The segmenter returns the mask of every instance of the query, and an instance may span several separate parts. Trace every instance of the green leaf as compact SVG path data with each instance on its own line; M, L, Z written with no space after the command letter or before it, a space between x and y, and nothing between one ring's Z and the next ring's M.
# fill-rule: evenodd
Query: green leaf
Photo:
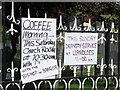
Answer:
M103 14L105 15L101 14L100 16L106 19L108 19L112 16L109 14Z

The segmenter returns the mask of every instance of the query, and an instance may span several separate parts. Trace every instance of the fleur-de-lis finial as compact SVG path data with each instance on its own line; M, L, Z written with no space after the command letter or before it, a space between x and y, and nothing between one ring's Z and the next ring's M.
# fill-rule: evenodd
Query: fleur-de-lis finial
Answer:
M115 67L116 69L117 67L115 64L114 66L113 59L111 59L111 64L109 64L109 66L111 69L112 70L111 75L113 75L114 71Z
M92 29L91 21L90 17L89 19L88 26L86 30L87 31L95 31L95 29Z
M57 36L57 41L63 42L64 38L62 35L62 33L61 31L58 37Z
M77 69L80 69L80 66L76 65L74 66L70 66L70 69L73 70L74 76L75 78L77 74Z
M111 42L112 45L114 43L112 42L116 42L118 41L114 39L114 35L112 33L112 36L110 40Z
M58 28L56 29L59 30L67 30L67 27L65 27L67 26L63 27L62 20L62 15L60 15L60 19Z
M103 20L102 23L102 24L101 28L96 29L99 31L103 31L107 32L108 30L109 29L105 29L105 25Z
M62 72L62 70L65 70L65 66L62 66L61 62L62 64L61 60L62 61L60 57L59 61L59 65L58 70L59 76L57 77L61 78Z
M111 24L111 31L109 32L114 33L118 33L118 30L115 29L115 25L113 21Z
M88 69L87 70L88 76L90 76L90 73L91 67L95 67L92 65L83 66Z
M12 36L14 33L18 33L18 31L13 28L13 23L11 23L11 28L7 31L5 32L8 33L10 32Z
M15 20L14 13L14 2L12 0L12 7L11 12L11 16L9 15L7 16L8 20L9 20L13 23L18 24L20 24L20 20Z
M17 73L18 69L18 68L15 67L14 69L14 65L13 62L12 60L11 67L12 68L8 68L7 71L12 73L11 74L12 81L14 81L14 72L16 71Z
M105 67L106 69L107 65L105 64L103 64L103 57L101 60L101 64L99 64L98 63L97 68L100 68L100 74L103 75L103 71Z
M101 36L98 40L98 43L99 41L101 45L102 44L106 41L106 37L105 39L103 32Z
M102 25L99 31L105 31L104 22L105 21L102 21Z
M74 30L77 31L78 31L77 22L77 18L75 17L74 23L73 27L70 27L70 29L74 31Z

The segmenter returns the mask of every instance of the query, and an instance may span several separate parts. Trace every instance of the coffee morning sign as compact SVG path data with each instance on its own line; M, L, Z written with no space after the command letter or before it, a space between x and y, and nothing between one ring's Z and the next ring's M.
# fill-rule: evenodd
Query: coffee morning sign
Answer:
M65 46L64 57L64 65L86 65L93 64L97 64L97 52L98 42L97 44L98 34L96 33L65 33L65 41L64 48Z
M36 80L47 78L55 75L58 74L58 69L56 57L56 19L46 18L22 18L21 42L21 76L22 83L27 83Z

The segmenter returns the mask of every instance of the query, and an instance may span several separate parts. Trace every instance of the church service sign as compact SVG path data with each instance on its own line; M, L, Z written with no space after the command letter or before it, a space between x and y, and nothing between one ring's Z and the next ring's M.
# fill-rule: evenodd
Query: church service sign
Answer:
M56 57L56 19L46 18L22 18L22 21L21 26L22 24L21 31L21 71L21 77L22 83L26 83L31 82L37 80L46 78L49 79L48 77L54 76L54 75L58 74L58 69Z
M97 41L98 37L98 33L65 33L65 37L64 50L65 48L64 53L64 65L86 65L97 64L97 51L98 45Z

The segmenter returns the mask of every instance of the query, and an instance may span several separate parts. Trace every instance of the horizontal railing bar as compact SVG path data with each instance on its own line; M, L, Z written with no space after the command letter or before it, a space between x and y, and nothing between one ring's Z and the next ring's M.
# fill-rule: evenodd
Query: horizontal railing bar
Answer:
M83 78L81 79L87 78L91 78L104 77L109 77L107 78L112 77L116 77L120 76L120 75L96 75L92 76L82 76L76 77L78 76L74 77L73 76L71 77L72 76L68 77L64 77L52 79L42 79L36 80L36 82L39 81L49 81L56 80L69 79L74 79L79 78L79 79ZM16 80L14 81L4 81L0 82L1 83L16 83L20 82L20 80Z

